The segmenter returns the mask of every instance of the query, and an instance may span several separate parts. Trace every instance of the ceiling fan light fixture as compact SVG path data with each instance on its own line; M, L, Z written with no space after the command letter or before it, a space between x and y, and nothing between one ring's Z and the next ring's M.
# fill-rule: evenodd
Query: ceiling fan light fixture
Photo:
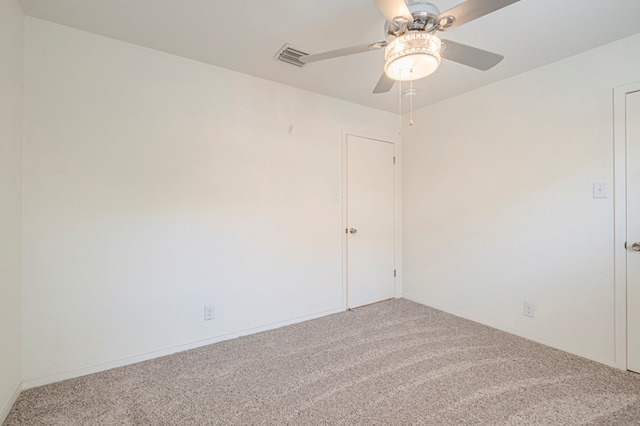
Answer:
M440 40L437 36L424 32L410 32L401 35L392 40L385 48L385 59L384 72L391 80L402 81L417 80L426 77L436 71L440 64L441 59L440 52L442 45Z

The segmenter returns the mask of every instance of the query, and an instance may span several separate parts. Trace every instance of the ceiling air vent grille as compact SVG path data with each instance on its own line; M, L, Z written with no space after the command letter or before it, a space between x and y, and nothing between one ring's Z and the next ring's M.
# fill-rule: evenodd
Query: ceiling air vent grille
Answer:
M286 63L300 67L302 67L306 64L300 61L300 58L309 54L292 48L286 43L277 53L274 57L276 59Z

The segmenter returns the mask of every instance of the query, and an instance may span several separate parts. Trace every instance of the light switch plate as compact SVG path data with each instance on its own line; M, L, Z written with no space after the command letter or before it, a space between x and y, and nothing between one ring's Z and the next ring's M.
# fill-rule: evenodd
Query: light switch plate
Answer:
M593 198L606 198L608 197L608 193L607 186L606 182L594 182L593 185Z

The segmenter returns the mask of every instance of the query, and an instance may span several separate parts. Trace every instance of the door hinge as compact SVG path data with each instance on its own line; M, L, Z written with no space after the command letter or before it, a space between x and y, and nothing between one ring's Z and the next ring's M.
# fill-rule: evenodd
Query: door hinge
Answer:
M394 155L393 160L393 164L396 164L396 158Z
M394 268L394 277L396 277L396 271Z
M625 240L624 247L626 250L627 248L627 243Z
M345 228L345 233L348 233L348 228Z

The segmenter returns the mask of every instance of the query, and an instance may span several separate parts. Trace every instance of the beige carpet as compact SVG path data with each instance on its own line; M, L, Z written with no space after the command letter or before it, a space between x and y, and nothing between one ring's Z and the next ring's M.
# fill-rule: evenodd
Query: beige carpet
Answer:
M401 299L386 302L121 368L24 391L6 420L5 425L337 425L449 425L472 424L495 425L604 425L640 425L640 377L592 362Z

